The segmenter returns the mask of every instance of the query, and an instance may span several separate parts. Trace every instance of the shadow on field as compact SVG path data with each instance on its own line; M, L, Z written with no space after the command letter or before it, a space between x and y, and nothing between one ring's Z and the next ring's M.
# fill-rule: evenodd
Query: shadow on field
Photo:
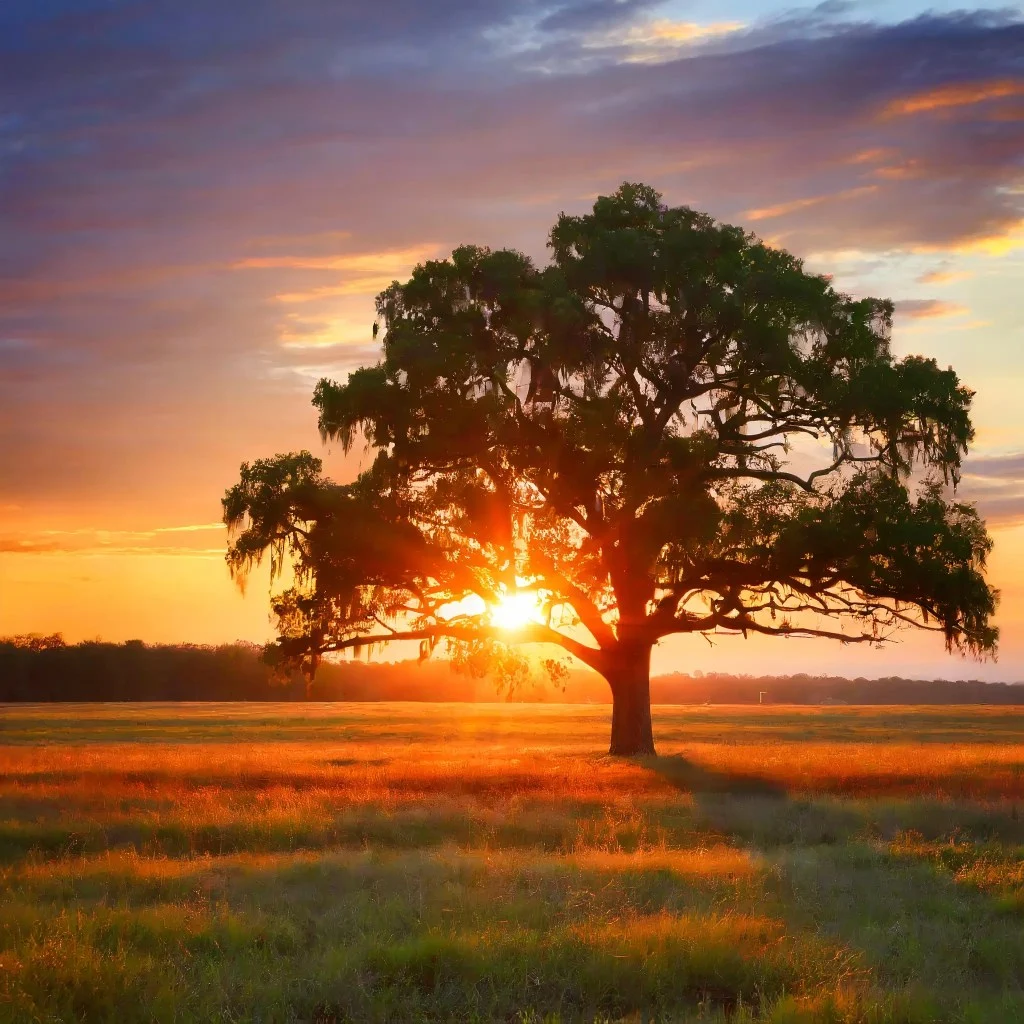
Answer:
M914 993L916 1011L926 1014L964 1008L966 992L977 1010L997 1016L976 1019L1024 1020L1024 942L1021 928L1024 900L986 890L955 870L956 863L988 865L1002 858L1008 878L1020 878L1024 857L1012 844L1019 832L1017 817L989 806L895 797L885 799L845 798L835 794L789 794L784 786L762 777L709 770L676 755L645 760L646 768L692 798L696 821L731 839L756 856L765 868L763 879L771 913L786 922L788 929L840 944L862 956L872 975L887 988ZM954 846L960 838L961 861L951 859L943 842L916 842L928 836Z
M645 763L646 767L681 792L692 795L698 822L763 851L785 845L813 845L838 843L856 835L864 827L863 819L853 809L834 801L813 800L803 796L792 797L784 785L775 780L749 773L722 772L698 765L679 755L648 759Z
M776 781L755 775L715 771L699 765L679 755L647 759L643 763L660 777L681 791L691 793L730 793L735 795L771 797L780 800L785 800L787 796L786 788Z

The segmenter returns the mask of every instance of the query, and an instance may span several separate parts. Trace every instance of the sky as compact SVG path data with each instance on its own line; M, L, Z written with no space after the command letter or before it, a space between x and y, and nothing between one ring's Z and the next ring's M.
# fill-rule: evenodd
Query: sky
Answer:
M1024 8L973 9L903 0L793 7L757 0L377 0L8 0L0 6L0 633L62 631L67 639L219 642L270 639L266 579L255 578L244 597L227 577L219 501L243 461L304 447L321 454L335 479L351 479L365 456L321 449L310 399L313 384L377 359L370 331L375 293L418 263L465 243L515 247L544 262L546 235L560 211L580 213L624 180L649 182L670 202L698 207L796 253L846 291L895 299L894 350L935 356L974 389L977 436L959 495L978 504L996 540L990 579L1002 591L1000 659L982 664L949 656L935 637L909 635L884 651L797 640L666 640L655 654L655 669L893 674L1024 680L1024 218Z

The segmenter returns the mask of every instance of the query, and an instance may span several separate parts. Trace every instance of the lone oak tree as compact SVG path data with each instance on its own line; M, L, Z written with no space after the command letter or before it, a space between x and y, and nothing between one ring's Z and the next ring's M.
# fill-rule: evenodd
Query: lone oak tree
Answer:
M980 655L993 650L998 635L990 623L996 596L982 574L991 543L973 506L945 501L973 434L969 414L972 393L932 359L890 354L892 302L844 296L791 255L687 207L667 208L651 187L626 183L583 216L561 215L550 234L551 265L541 270L520 252L463 246L447 260L428 261L378 295L377 314L384 329L382 362L351 373L345 385L322 379L314 392L321 433L349 449L360 437L377 452L371 467L348 486L330 483L309 451L246 464L224 500L232 572L243 575L269 550L273 574L291 561L295 585L274 600L281 658L314 669L322 654L400 639L420 641L424 657L443 638L477 652L489 644L554 643L606 677L613 699L611 754L653 754L649 683L652 646L671 633L730 633L825 637L848 643L881 643L902 625L942 631L948 648ZM537 618L515 629L501 628L494 608L524 590L536 599Z

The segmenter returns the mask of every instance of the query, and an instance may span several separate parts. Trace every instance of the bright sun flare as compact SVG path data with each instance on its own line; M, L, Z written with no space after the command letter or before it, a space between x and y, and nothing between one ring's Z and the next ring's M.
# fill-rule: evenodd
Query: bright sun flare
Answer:
M490 619L493 625L501 629L512 630L520 629L530 624L542 621L541 610L536 594L529 592L515 592L504 596L490 608Z

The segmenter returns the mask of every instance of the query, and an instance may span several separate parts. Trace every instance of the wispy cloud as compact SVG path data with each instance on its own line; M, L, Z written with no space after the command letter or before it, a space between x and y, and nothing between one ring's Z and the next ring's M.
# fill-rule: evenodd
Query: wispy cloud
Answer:
M970 456L964 464L961 496L976 503L980 512L990 524L998 526L1009 526L1024 522L1024 452L1008 452L986 456Z
M406 272L418 263L438 253L439 246L435 243L426 243L402 249L322 256L290 256L286 255L251 257L238 261L233 265L235 269L289 269L330 270L372 273L392 271L396 274Z
M920 160L908 160L901 163L885 165L873 168L871 172L872 176L889 181L902 181L922 178L927 176L929 170Z
M948 84L889 101L880 112L883 118L906 116L920 113L972 105L989 101L1024 95L1024 78L1002 78L993 80Z
M875 147L859 151L847 158L846 162L852 164L866 164L877 163L881 161L891 159L899 155L899 151L893 148L879 147Z
M917 279L918 283L925 284L948 284L973 277L973 272L960 270L943 270L939 269L922 273Z
M223 522L210 523L178 526L162 527L155 528L152 532L155 534L168 533L185 533L215 531L224 530L225 526Z
M306 349L311 348L325 348L337 346L353 346L364 347L370 344L372 339L372 326L368 323L361 323L343 318L317 319L303 317L298 314L290 314L281 325L278 337L280 344L288 348Z
M739 32L749 27L746 23L738 21L703 23L679 20L656 19L650 21L603 33L596 34L585 40L582 46L586 49L606 49L619 48L625 51L622 59L625 63L652 64L677 59L688 49L698 44Z
M92 527L71 529L46 529L38 531L41 535L56 537L96 537L100 538L125 537L152 537L162 533L186 533L201 532L226 529L222 522L212 523L177 525L138 530L96 528Z
M209 559L224 559L225 548L201 548L182 546L154 545L125 545L121 544L81 545L75 546L58 542L33 539L0 537L0 554L41 555L58 555L80 557L139 556L179 557Z
M965 475L986 479L1005 480L1024 483L1024 452L1012 452L1003 454L984 456L971 456L967 461L964 468Z
M321 286L299 291L283 292L274 296L277 301L286 304L301 304L335 298L353 296L375 296L388 287L396 277L392 276L369 276L345 281L335 285Z
M900 300L895 303L896 314L912 319L931 319L966 315L970 312L968 308L959 304L937 299L911 299L909 300Z
M146 554L204 556L219 554L222 558L225 549L187 544L169 545L161 539L168 534L190 535L225 531L224 524L218 522L157 527L136 530L93 528L57 529L43 529L0 537L0 553L13 554L74 554L79 555L116 554ZM203 543L208 546L209 541L204 538Z
M876 185L851 188L835 194L800 198L794 200L765 207L747 210L743 215L747 220L758 221L781 217L799 211L822 205L851 199L872 194L878 190Z
M951 239L944 242L914 245L911 251L922 254L947 252L963 255L975 254L995 257L1002 256L1024 247L1024 218L1014 218L1009 220L1001 229L988 233L979 233L973 237L962 239Z

